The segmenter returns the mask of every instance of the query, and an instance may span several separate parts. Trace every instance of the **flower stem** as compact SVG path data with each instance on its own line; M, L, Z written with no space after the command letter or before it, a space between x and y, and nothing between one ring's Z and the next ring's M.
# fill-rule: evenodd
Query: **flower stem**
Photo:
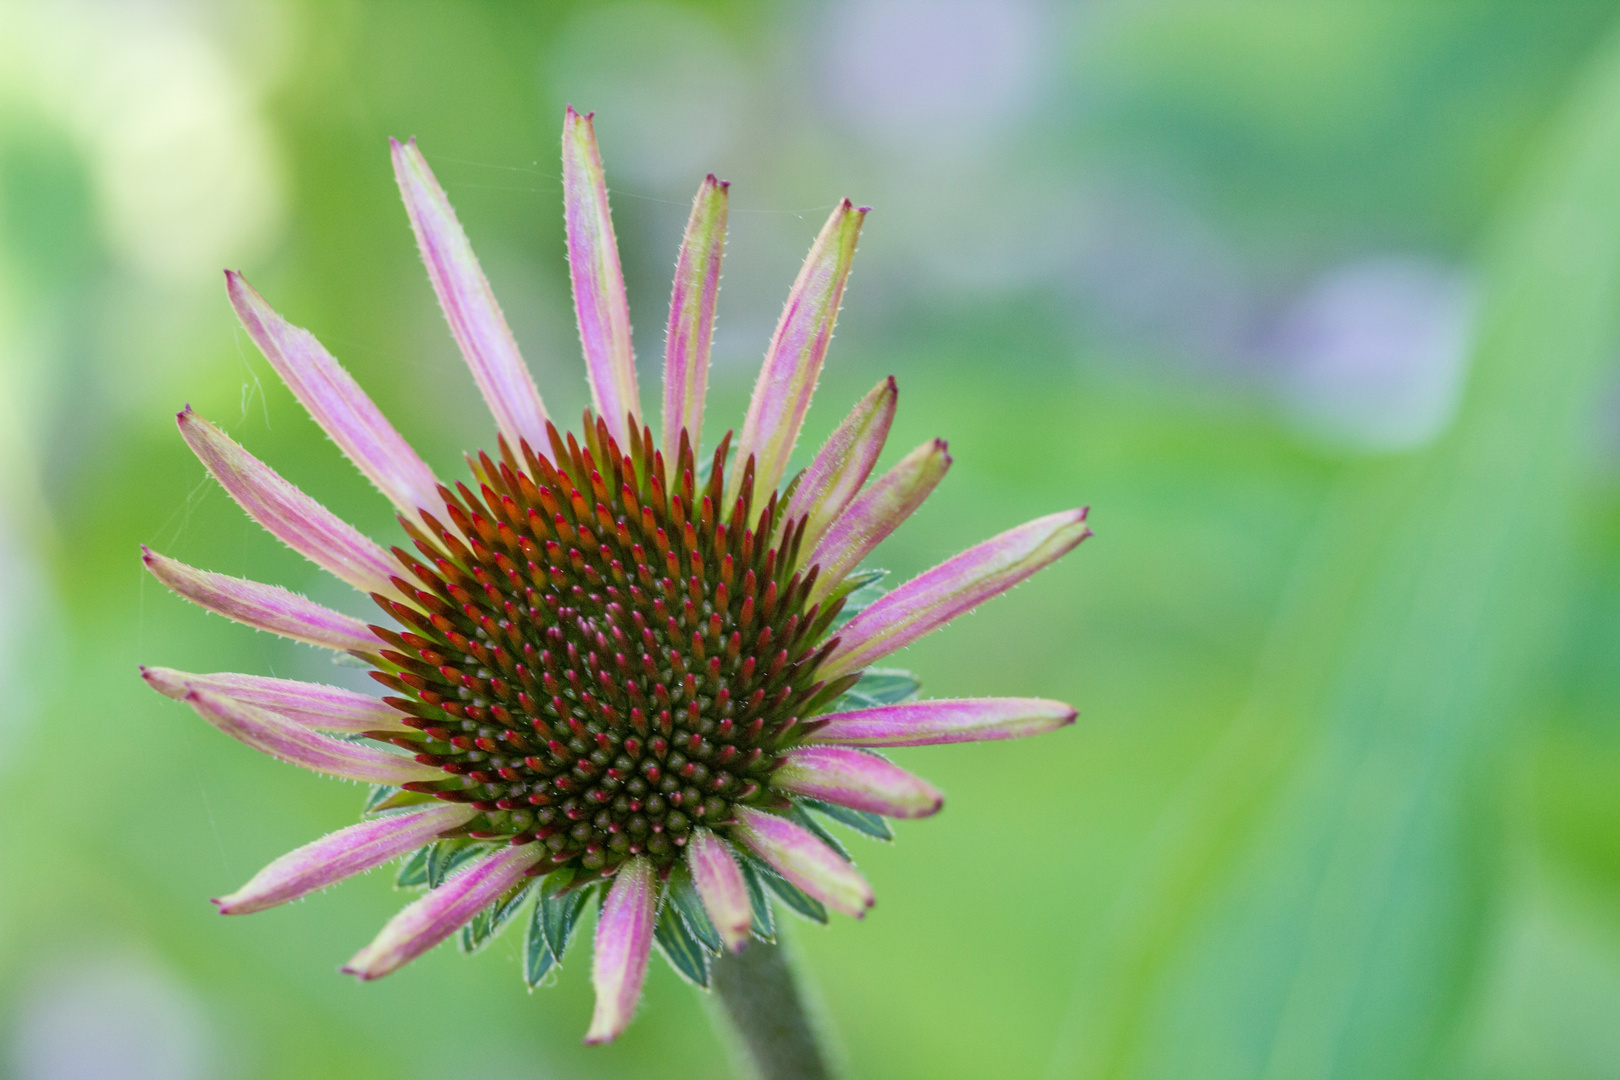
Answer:
M753 1063L760 1080L830 1080L832 1074L807 1011L787 953L782 946L754 940L739 954L725 953L714 962L711 978L717 997Z

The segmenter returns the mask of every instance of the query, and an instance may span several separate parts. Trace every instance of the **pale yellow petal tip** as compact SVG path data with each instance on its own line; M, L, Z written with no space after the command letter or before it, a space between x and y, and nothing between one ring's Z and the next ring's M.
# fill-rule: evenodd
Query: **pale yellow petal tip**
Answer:
M373 981L382 976L372 969L367 957L368 949L364 949L338 970L343 974L351 975L361 982Z
M169 668L138 665L142 679L152 688L165 696L175 700L183 699L187 689L183 673Z
M619 1014L617 1010L610 1007L597 1009L593 1016L591 1024L583 1040L584 1044L589 1046L604 1045L615 1041L628 1025L628 1018Z

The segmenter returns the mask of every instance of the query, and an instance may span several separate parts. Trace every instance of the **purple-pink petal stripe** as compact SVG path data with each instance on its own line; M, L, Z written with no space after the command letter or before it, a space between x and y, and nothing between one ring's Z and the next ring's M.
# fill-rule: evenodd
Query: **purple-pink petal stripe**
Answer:
M239 889L229 895L213 900L222 914L233 915L253 913L286 903L367 871L434 840L444 831L459 827L476 815L477 809L467 804L440 803L415 811L376 818L343 829L297 849L272 862Z
M751 902L743 876L729 848L724 841L708 830L699 828L691 833L686 856L694 884L711 920L725 945L733 952L740 952L749 941L752 918Z
M198 416L188 407L176 416L180 432L206 468L255 521L294 550L362 592L397 595L389 579L400 571L395 561L380 546L266 466L205 419Z
M1085 523L1085 509L1050 514L1003 533L913 578L854 617L839 633L840 644L816 673L819 678L829 679L864 668L1013 586L1070 551L1091 534Z
M726 232L729 183L708 175L696 194L676 266L667 332L663 381L662 442L666 463L678 459L681 430L686 429L695 452L700 442L709 360Z
M859 919L873 905L874 898L871 888L858 871L806 828L773 814L738 805L735 809L736 821L730 828L731 836L766 861L788 881L835 910Z
M785 762L772 776L772 785L786 791L854 809L896 818L917 818L933 815L943 806L943 795L926 782L886 760L860 750L834 746L805 746L790 750L785 756Z
M862 224L869 208L857 208L846 198L834 210L815 241L792 288L755 385L737 449L737 462L745 462L752 455L756 462L754 491L773 491L781 481L807 411L830 343ZM743 471L740 467L731 473L727 491L727 506L736 499Z
M595 1007L585 1043L595 1045L613 1041L630 1023L641 994L653 938L656 913L656 883L652 865L645 856L635 856L619 868L598 920L595 933L592 980L595 992Z
M628 446L627 412L641 416L627 299L609 207L605 176L592 124L593 113L581 115L569 106L566 111L562 145L565 220L569 265L578 323L595 410L621 446Z
M445 773L434 767L422 765L412 759L371 746L331 738L294 723L278 715L208 690L192 687L183 699L213 726L245 744L291 764L320 773L361 782L391 785L442 779Z
M441 506L432 472L348 374L308 331L291 325L277 313L235 271L225 271L229 297L243 325L272 366L310 414L358 468L402 511L413 515L417 509Z
M526 439L532 447L548 447L545 410L539 393L486 278L449 201L412 139L405 143L390 139L395 174L428 275L453 335L501 432L514 449Z
M479 859L395 915L372 942L355 955L342 970L366 982L391 973L445 939L522 880L527 870L538 861L545 851L538 843L506 848Z
M806 602L815 603L823 599L887 537L919 507L944 476L952 463L945 440L934 439L914 450L860 494L844 510L816 546L807 563L821 566L815 587Z
M787 526L801 518L808 518L801 544L801 565L811 561L808 557L826 531L861 490L882 451L894 417L898 390L893 376L884 379L860 401L828 439L809 466L789 502L778 531L778 543Z
M317 604L280 587L195 569L142 546L145 567L173 591L210 611L253 627L324 648L367 655L377 654L382 643L363 622Z
M321 684L236 673L195 674L162 667L141 666L141 673L146 682L159 692L176 700L182 699L191 687L219 694L276 714L297 724L320 730L359 733L369 731L410 731L400 712L377 698L353 691Z
M1032 698L985 698L916 702L825 715L816 719L824 724L814 732L814 742L858 747L897 747L1008 739L1041 734L1073 723L1078 712L1063 702Z

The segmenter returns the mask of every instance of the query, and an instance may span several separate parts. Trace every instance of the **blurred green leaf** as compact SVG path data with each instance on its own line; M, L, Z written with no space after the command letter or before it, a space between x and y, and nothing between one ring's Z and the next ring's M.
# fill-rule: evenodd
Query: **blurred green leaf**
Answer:
M1498 875L1488 853L1500 842L1490 794L1510 721L1534 701L1569 597L1569 526L1589 407L1612 348L1620 260L1620 46L1609 40L1577 87L1497 236L1468 395L1454 430L1436 448L1410 459L1353 470L1323 510L1315 537L1298 559L1246 706L1163 824L1140 879L1122 898L1113 956L1091 990L1101 1018L1080 1062L1058 1055L1057 1075L1419 1076L1442 1070L1473 975Z

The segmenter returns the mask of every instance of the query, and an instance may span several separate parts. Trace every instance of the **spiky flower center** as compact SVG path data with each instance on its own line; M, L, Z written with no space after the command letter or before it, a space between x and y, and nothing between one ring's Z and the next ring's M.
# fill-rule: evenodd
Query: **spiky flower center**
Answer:
M388 698L419 736L385 736L448 774L443 781L409 785L416 791L474 804L483 813L469 828L476 838L543 843L551 854L543 865L609 873L624 859L643 852L660 865L673 863L696 825L725 829L735 805L783 805L769 783L784 750L805 739L809 717L855 680L818 683L812 673L834 641L822 641L843 600L806 607L818 572L795 570L805 520L783 521L784 499L773 492L754 513L752 458L745 463L737 497L722 507L728 435L715 452L707 479L699 480L687 434L671 469L643 426L627 454L587 411L584 445L550 427L551 459L501 443L501 460L469 459L478 488L442 489L448 523L423 510L420 524L403 521L422 558L394 549L406 572L394 584L417 606L376 598L408 631L377 630L392 646L374 677L402 696Z

